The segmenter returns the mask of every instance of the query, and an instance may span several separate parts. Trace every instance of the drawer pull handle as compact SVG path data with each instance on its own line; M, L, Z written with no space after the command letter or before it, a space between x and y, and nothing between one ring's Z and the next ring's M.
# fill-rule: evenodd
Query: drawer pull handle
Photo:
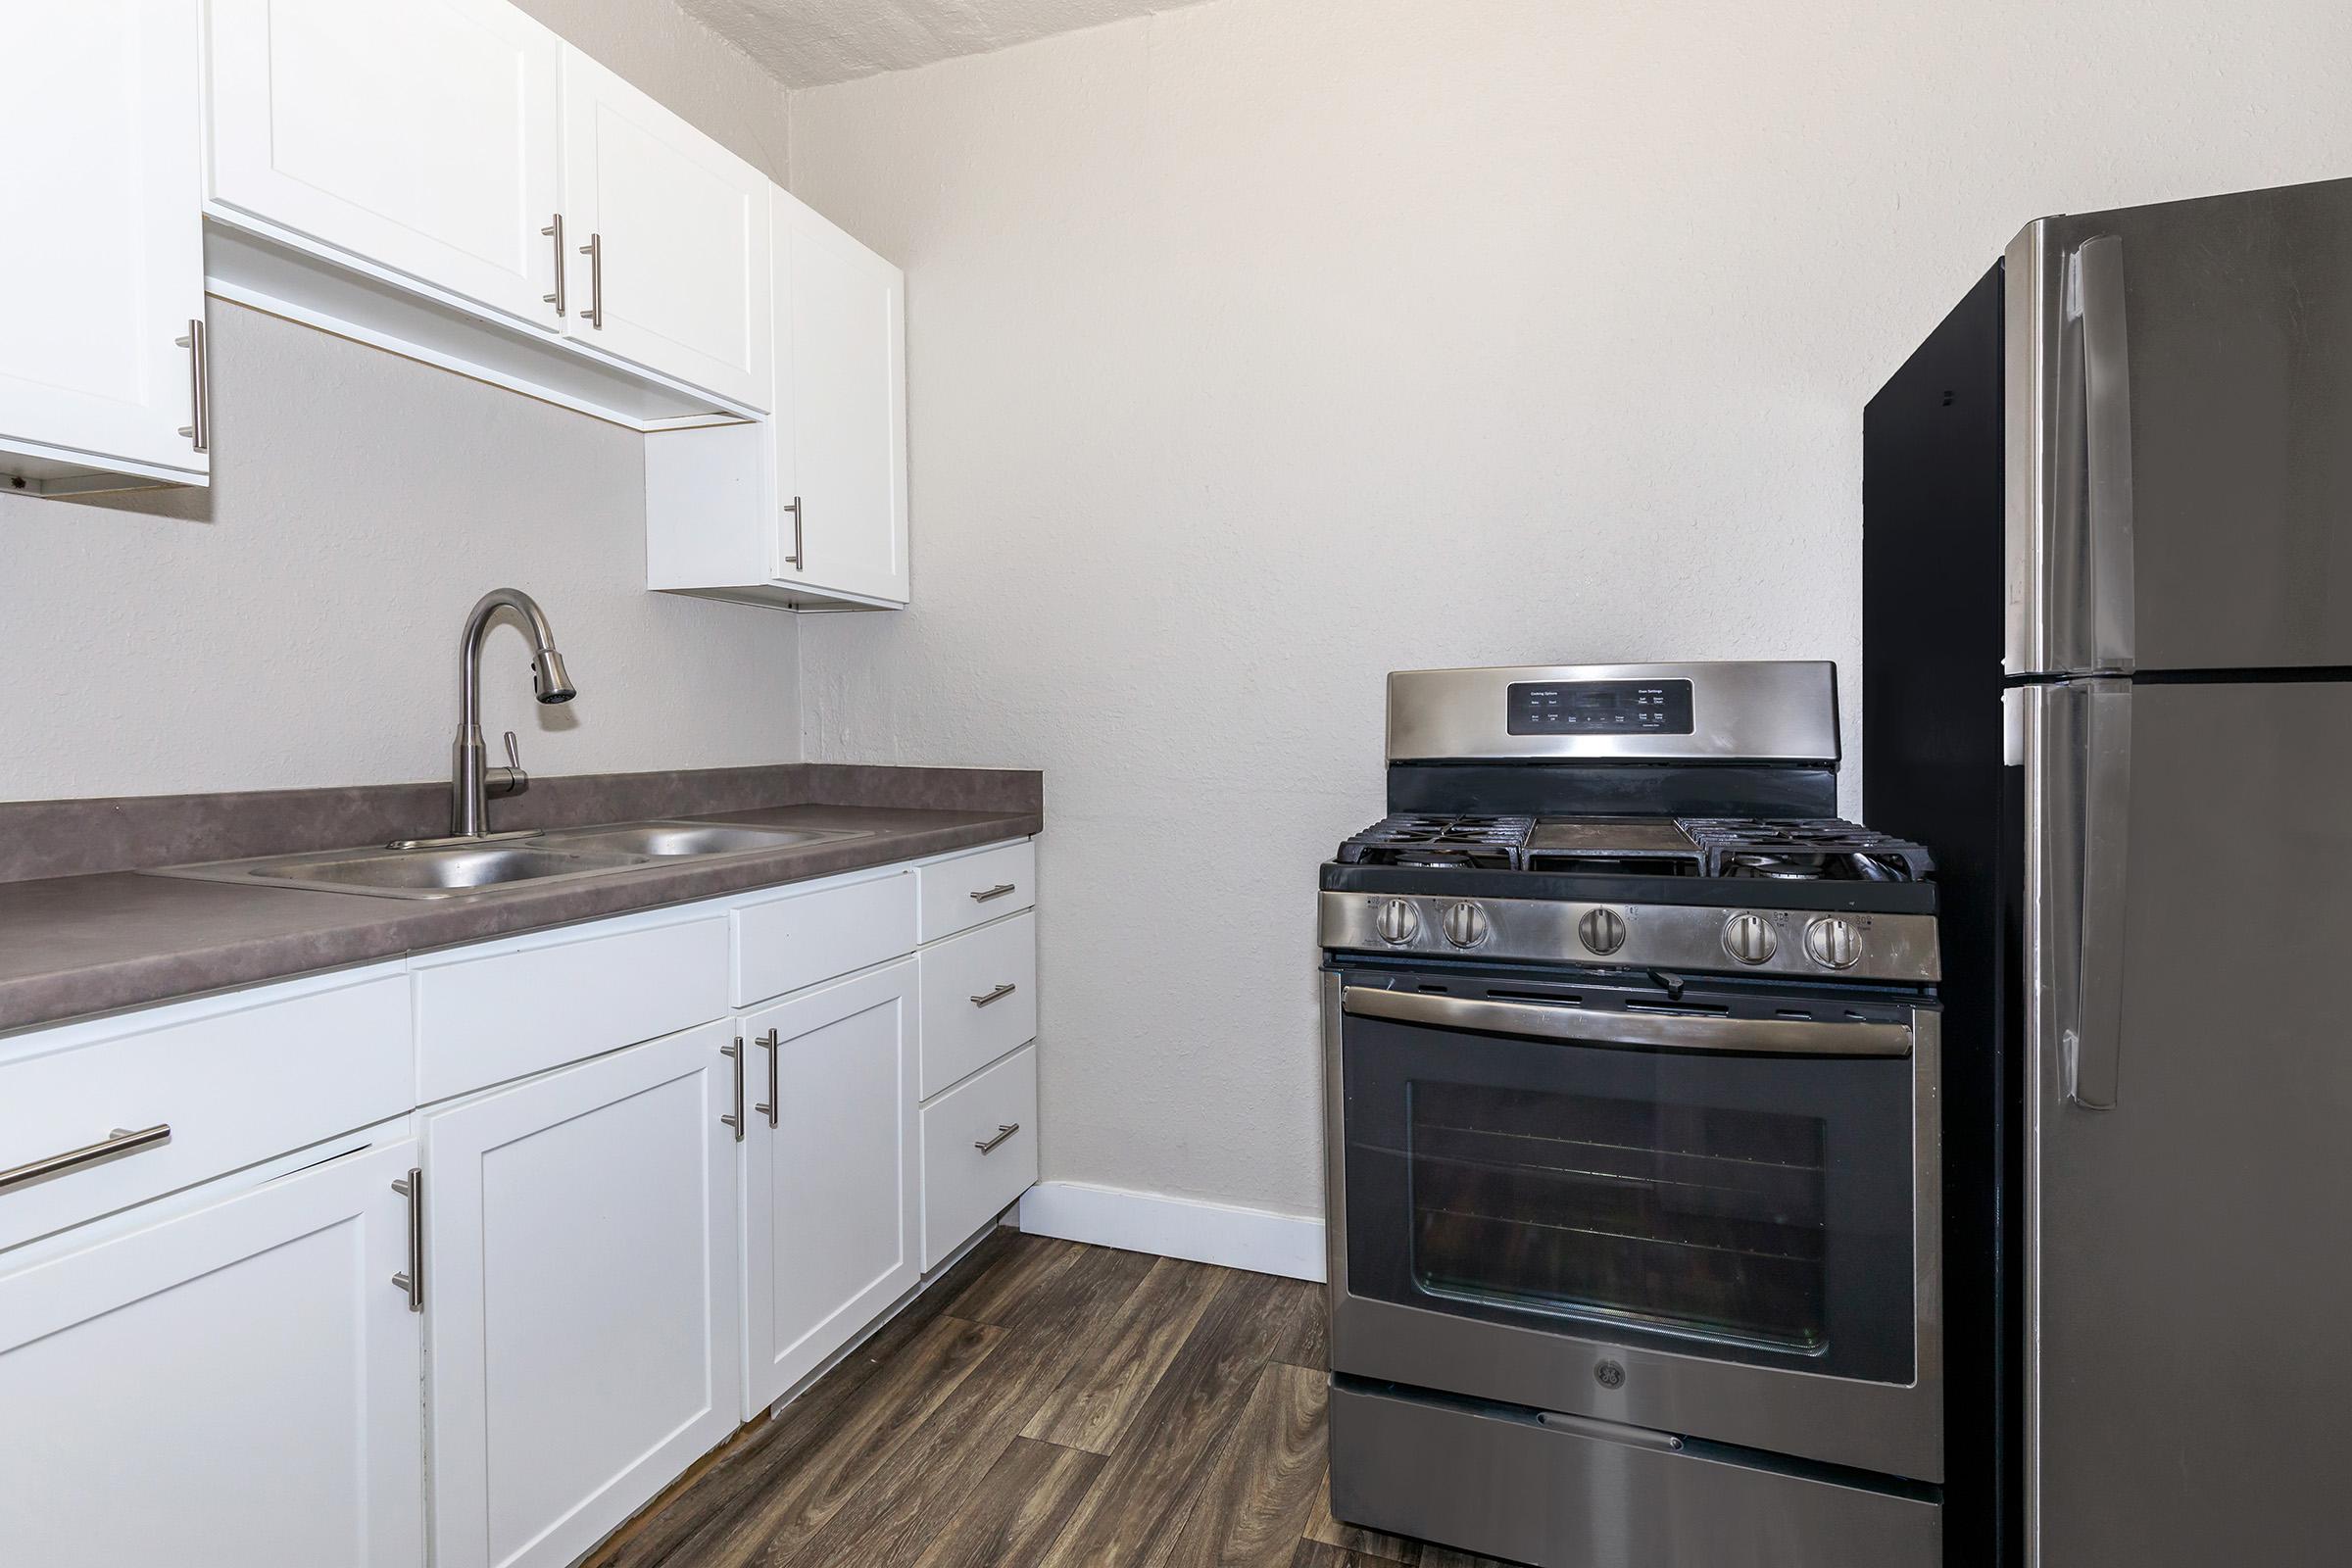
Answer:
M976 1006L984 1007L1014 993L1017 988L1014 983L1002 983L985 994L970 996L969 1001Z
M1021 1130L1018 1122L1010 1124L1000 1124L997 1133L994 1137L976 1142L973 1147L984 1155L990 1152Z
M136 1130L115 1129L101 1142L46 1157L0 1172L0 1193L31 1185L55 1176L160 1145L172 1137L172 1127L167 1123Z
M1016 883L1003 883L987 889L972 891L969 896L975 903L985 903L1007 895L1016 891Z

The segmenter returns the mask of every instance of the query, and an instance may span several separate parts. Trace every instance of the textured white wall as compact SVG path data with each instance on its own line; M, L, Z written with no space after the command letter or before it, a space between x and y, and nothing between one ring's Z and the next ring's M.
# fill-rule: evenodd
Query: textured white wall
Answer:
M445 776L455 717L455 645L466 611L486 588L512 583L543 601L583 695L565 710L531 703L522 634L502 620L485 662L485 726L519 731L526 765L543 774L779 761L798 758L797 627L786 614L650 594L644 587L642 436L215 300L211 341L217 433L213 488L84 503L0 495L0 800L389 782ZM744 55L664 0L520 0L521 7L772 175L786 172L787 95Z
M581 696L559 710L532 702L524 634L502 618L483 662L486 730L517 729L526 766L545 774L781 761L798 758L796 624L787 614L650 593L644 585L642 435L215 300L211 315L217 440L213 487L85 504L0 495L0 800L394 782L446 776L456 716L457 643L465 613L483 590L509 583L535 594L548 612Z
M908 270L916 609L810 623L803 632L805 741L810 758L1040 765L1050 778L1041 948L1047 1175L1311 1213L1320 1208L1311 901L1315 864L1381 808L1382 672L1397 665L1826 655L1846 668L1849 754L1857 646L1862 403L2025 221L2038 214L2352 173L2352 11L2333 3L1648 4L1499 0L1220 0L995 54L794 95L793 187Z

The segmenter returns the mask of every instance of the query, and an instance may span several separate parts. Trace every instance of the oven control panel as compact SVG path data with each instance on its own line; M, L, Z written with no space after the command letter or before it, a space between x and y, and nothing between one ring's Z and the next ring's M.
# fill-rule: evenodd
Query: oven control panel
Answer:
M1623 734L1692 734L1692 683L1687 679L1628 680L1522 681L1507 684L1507 733L1512 735Z

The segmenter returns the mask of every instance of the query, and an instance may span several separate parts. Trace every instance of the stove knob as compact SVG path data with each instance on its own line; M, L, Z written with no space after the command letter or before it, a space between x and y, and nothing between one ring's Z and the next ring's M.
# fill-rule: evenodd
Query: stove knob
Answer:
M1578 921L1578 933L1583 945L1593 954L1604 956L1618 952L1624 945L1627 934L1626 922L1614 908L1602 906L1588 910Z
M1805 945L1808 955L1816 963L1829 968L1840 970L1852 967L1862 956L1863 942L1860 933L1851 922L1841 917L1827 916L1811 921L1806 930Z
M1490 934L1490 921L1482 907L1474 903L1458 902L1446 907L1444 917L1444 929L1446 940L1457 948L1471 948L1483 943Z
M1400 945L1411 941L1418 933L1420 926L1420 915L1412 903L1401 899L1391 899L1381 906L1375 921L1378 934L1387 942Z
M1722 944L1727 954L1742 965L1758 965L1770 960L1777 951L1777 935L1770 921L1760 914L1743 912L1729 917L1723 931Z

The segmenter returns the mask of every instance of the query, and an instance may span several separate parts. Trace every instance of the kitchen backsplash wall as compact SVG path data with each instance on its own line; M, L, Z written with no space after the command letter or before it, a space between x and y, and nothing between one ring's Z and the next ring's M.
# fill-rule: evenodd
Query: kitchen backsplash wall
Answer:
M788 614L648 593L644 585L643 436L217 300L210 303L216 473L213 488L76 502L0 496L0 800L397 782L446 776L455 719L457 642L464 614L482 590L511 583L541 599L582 694L563 710L531 703L525 638L502 621L485 659L485 730L518 730L526 767L544 774L782 762L798 759L797 626ZM775 176L785 173L786 94L744 57L662 0L522 0L524 8Z
M213 487L81 503L0 495L0 800L401 782L447 776L457 709L458 642L466 612L483 590L510 583L534 594L548 611L580 697L561 709L532 702L526 636L504 619L490 633L483 667L485 732L518 731L524 766L548 775L797 760L797 626L788 614L650 593L645 589L642 435L217 300L210 309L216 428Z
M793 97L792 187L908 270L915 608L902 615L812 619L803 641L808 757L1042 766L1054 819L1041 845L1045 1175L1312 1214L1321 1203L1312 894L1315 865L1381 809L1382 675L1389 667L1515 662L1832 657L1843 667L1847 756L1857 757L1861 414L1865 399L2033 216L2352 173L2352 11L2312 0L2220 9L2201 0L1652 6L1624 0L1218 0L1147 19Z

